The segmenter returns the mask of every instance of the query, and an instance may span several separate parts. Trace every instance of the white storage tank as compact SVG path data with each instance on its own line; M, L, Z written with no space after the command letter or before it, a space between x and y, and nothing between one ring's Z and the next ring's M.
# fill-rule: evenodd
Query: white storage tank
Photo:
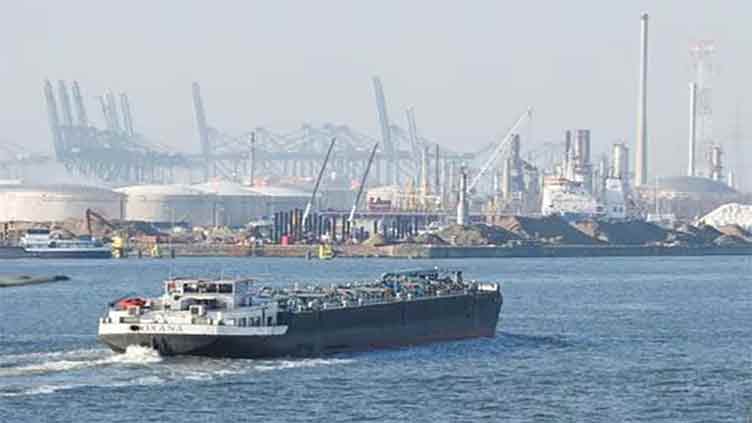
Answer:
M61 184L52 185L8 184L0 186L0 221L6 222L15 221L38 222L57 222L69 219L84 219L86 209L92 209L110 219L121 219L121 203L122 195L109 189L90 186Z
M278 186L253 186L248 189L267 198L265 217L271 217L276 212L290 211L296 208L300 209L304 209L310 198L311 194L307 192Z
M168 185L139 185L120 188L115 190L125 195L124 204L124 218L128 220L143 221L156 223L187 222L196 226L203 226L214 225L214 195L186 185L178 184Z
M261 218L265 215L267 208L267 197L240 184L228 181L213 181L193 186L192 187L206 193L214 196L214 225L219 226L239 227L245 225L249 222Z

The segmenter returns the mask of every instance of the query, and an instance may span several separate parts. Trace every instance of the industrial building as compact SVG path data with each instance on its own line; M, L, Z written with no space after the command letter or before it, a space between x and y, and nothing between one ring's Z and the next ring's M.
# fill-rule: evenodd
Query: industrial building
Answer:
M740 199L741 194L723 182L703 177L678 176L680 177L671 177L657 178L654 186L645 186L639 191L641 196L645 214L662 215L670 215L675 218L682 219L695 219L724 204Z
M80 185L44 185L10 184L0 186L0 222L58 222L70 219L83 219L87 209L95 210L100 214L113 219L118 219L122 217L121 208L121 200L123 195L109 189Z

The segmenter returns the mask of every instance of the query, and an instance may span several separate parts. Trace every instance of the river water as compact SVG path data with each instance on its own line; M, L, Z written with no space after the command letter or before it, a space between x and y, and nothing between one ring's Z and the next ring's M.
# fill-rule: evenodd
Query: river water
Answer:
M752 263L745 257L645 258L409 260L377 259L338 259L328 262L267 258L75 261L1 260L0 274L67 274L72 280L53 284L0 289L0 422L75 421L178 421L182 422L249 421L418 421L422 422L529 421L603 422L608 421L690 422L746 421L752 402ZM269 284L300 282L321 283L370 279L385 271L437 265L464 269L466 277L502 282L505 301L496 338L308 359L226 360L189 357L163 358L146 349L134 348L118 356L95 342L97 319L108 301L128 294L159 295L162 280L172 275L211 276L253 275Z

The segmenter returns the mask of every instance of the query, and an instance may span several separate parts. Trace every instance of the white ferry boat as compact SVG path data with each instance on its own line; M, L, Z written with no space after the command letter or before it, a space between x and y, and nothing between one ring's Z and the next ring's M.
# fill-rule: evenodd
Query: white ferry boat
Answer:
M111 258L112 254L110 246L106 245L90 236L80 237L76 239L68 240L58 239L52 238L49 229L29 229L20 241L20 245L24 250L28 256L42 258Z

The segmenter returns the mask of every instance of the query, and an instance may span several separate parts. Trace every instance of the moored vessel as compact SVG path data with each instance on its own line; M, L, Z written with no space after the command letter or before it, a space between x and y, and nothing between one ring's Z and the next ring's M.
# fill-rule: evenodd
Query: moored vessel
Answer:
M129 345L151 346L164 355L192 355L246 358L289 356L307 356L405 346L432 342L495 336L503 296L498 284L462 280L462 272L432 269L390 273L373 282L344 284L327 287L294 287L282 288L262 287L251 279L217 280L175 278L165 282L163 296L154 299L128 298L111 303L107 312L99 321L99 340L117 352L124 352Z
M76 239L54 239L48 229L30 229L21 239L19 245L29 257L48 258L112 258L112 253L111 248L90 236L83 236Z

